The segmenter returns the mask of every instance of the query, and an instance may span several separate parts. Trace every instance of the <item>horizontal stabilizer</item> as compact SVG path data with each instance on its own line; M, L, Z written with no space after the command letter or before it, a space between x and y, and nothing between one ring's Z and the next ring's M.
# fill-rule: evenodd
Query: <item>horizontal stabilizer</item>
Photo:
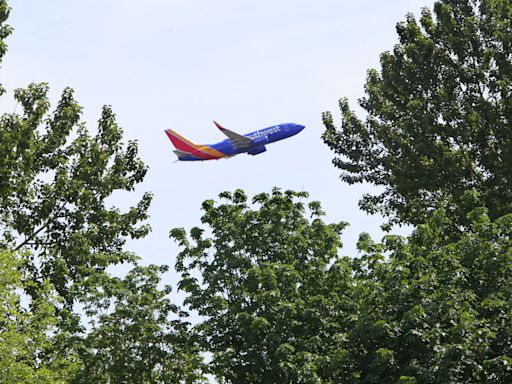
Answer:
M178 157L179 158L187 156L191 154L192 153L184 151L178 150L173 150L173 151Z

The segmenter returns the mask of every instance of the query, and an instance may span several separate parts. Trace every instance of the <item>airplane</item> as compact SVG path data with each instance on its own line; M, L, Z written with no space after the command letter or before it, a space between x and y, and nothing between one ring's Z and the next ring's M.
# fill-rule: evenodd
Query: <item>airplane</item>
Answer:
M293 136L303 130L305 126L293 123L285 123L269 127L242 135L234 132L223 127L214 120L214 123L220 131L224 133L228 138L221 142L209 145L201 145L195 144L185 138L169 128L165 132L176 149L173 151L178 157L178 161L195 161L214 160L231 157L241 153L246 153L252 155L256 155L266 151L265 145Z

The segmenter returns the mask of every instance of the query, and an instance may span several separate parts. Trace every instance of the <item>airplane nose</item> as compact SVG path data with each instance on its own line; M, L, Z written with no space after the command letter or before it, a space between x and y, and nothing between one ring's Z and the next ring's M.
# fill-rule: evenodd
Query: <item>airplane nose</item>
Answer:
M303 130L305 127L306 126L302 125L298 124L297 127L299 132Z

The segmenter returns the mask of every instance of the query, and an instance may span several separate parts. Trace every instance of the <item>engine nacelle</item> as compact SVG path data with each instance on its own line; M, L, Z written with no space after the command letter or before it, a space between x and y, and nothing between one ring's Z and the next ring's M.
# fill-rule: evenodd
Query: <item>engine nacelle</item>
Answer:
M261 146L255 146L251 148L248 152L248 154L252 155L256 155L262 153L266 151L266 147L263 145L259 145Z

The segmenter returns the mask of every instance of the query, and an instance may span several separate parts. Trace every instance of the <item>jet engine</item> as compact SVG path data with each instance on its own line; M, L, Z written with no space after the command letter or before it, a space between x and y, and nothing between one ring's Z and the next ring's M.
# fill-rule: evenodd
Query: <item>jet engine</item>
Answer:
M248 152L248 154L252 155L256 155L262 153L266 151L266 147L263 145L258 145L260 146L255 146L251 148Z

